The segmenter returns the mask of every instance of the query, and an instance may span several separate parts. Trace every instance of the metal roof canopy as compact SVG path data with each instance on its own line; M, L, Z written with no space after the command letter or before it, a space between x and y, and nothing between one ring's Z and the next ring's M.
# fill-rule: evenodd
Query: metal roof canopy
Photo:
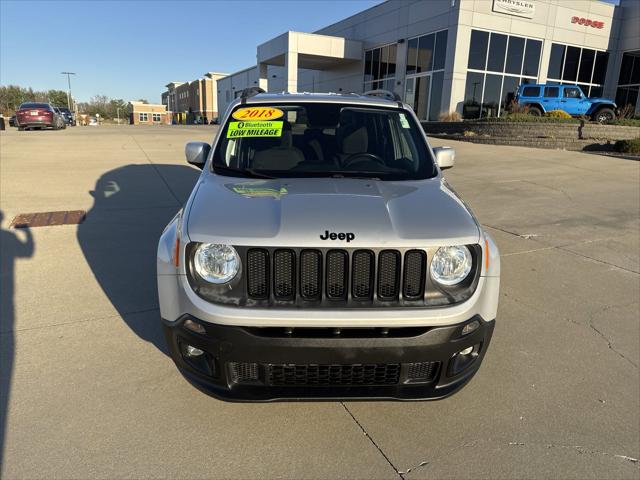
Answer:
M300 32L289 31L258 46L257 51L257 64L284 66L287 54L297 54L298 69L322 70L337 67L343 64L362 60L363 44L359 41L349 40L342 37L331 36Z

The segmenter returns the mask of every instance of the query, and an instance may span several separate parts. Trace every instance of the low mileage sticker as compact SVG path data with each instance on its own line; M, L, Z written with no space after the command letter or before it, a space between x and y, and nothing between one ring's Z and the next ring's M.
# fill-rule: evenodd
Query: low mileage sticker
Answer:
M282 136L282 129L283 121L240 121L238 122L230 122L227 131L227 138L260 137L278 137Z

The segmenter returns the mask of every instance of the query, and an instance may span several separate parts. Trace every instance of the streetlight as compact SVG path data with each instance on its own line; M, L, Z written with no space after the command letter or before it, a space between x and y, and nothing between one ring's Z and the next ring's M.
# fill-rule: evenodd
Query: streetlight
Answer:
M73 72L61 72L61 74L66 75L67 75L68 83L68 107L71 112L71 92L70 75L75 75L75 73Z

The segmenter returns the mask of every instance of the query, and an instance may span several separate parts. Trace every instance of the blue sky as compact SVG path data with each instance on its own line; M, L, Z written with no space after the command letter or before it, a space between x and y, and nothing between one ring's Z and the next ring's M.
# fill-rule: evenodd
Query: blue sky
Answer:
M0 85L16 84L37 89L66 89L66 77L59 72L70 71L78 73L72 80L73 95L82 102L97 94L128 100L142 98L158 103L165 84L171 81L194 80L207 71L231 72L255 64L256 45L288 30L313 31L377 4L381 0L199 1L36 1L0 0Z

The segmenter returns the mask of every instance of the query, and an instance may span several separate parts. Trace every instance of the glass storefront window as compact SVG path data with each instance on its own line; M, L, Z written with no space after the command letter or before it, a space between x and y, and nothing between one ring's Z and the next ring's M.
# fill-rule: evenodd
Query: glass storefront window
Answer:
M501 115L506 113L510 106L511 102L515 100L515 95L521 80L518 77L504 76L502 90Z
M595 60L595 51L590 49L583 49L580 61L580 65L578 77L578 82L587 83L591 83L592 73L593 69Z
M417 58L418 42L418 38L414 38L408 41L407 58L407 65L406 74L408 75L416 73L417 65L416 66Z
M586 95L593 97L602 95L602 89L605 79L609 53L605 52L553 43L549 62L547 83L578 84Z
M576 47L567 47L564 67L562 79L570 81L574 81L577 79L577 75L580 56L580 48Z
M419 38L418 49L417 73L431 71L432 69L433 52L435 43L435 35L427 35Z
M485 70L487 52L489 37L489 33L484 31L472 30L470 44L468 64L468 69Z
M596 58L592 83L603 85L604 84L606 75L609 54L607 52L597 51Z
M491 35L489 47L489 52L486 70L498 72L503 72L504 70L505 57L507 41L507 35L492 33Z
M548 77L551 78L562 79L562 71L564 63L565 52L566 48L565 45L557 44L554 43L552 46L550 59L548 69Z
M526 48L523 66L522 74L526 76L530 76L537 77L538 75L539 66L541 53L542 43L541 41L531 39L527 39L526 44Z
M640 50L623 52L616 94L616 103L620 108L624 108L630 105L637 113L640 109L638 102L640 90Z
M475 72L468 72L465 88L465 94L463 106L463 118L480 118L480 107L483 94L484 80L484 74Z
M473 29L469 49L469 69L465 91L465 99L463 105L463 117L468 118L476 118L486 116L498 116L505 112L508 108L515 95L518 85L537 82L542 43L540 40L491 32L482 32ZM488 45L488 56L486 64L477 60L480 54L487 51Z
M392 44L388 46L389 50L388 58L387 62L387 78L395 77L396 67L397 44Z
M498 116L500 100L501 100L501 90L503 75L487 74L485 81L484 92L482 106L482 112L481 116L493 117Z
M436 33L436 45L435 49L434 58L433 70L439 70L444 69L445 65L447 44L448 38L448 31L444 30Z
M394 90L395 82L395 74L397 47L396 44L391 44L366 51L364 65L364 91L380 89Z
M435 72L432 76L431 87L431 101L430 103L428 120L433 121L438 120L441 112L441 101L443 85L444 75L444 71Z
M415 111L418 118L422 120L428 118L426 117L427 109L427 105L429 97L430 87L430 76L422 76L420 77L416 77L415 98Z
M410 39L407 46L407 61L405 89L405 102L412 106L420 120L427 121L437 120L441 112L443 79L448 35L446 30L433 33Z
M506 60L505 71L506 73L519 74L521 73L524 51L525 39L520 37L514 37L510 37Z
M365 82L370 81L373 79L371 72L372 72L372 51L367 51L365 54L365 61L364 78Z

